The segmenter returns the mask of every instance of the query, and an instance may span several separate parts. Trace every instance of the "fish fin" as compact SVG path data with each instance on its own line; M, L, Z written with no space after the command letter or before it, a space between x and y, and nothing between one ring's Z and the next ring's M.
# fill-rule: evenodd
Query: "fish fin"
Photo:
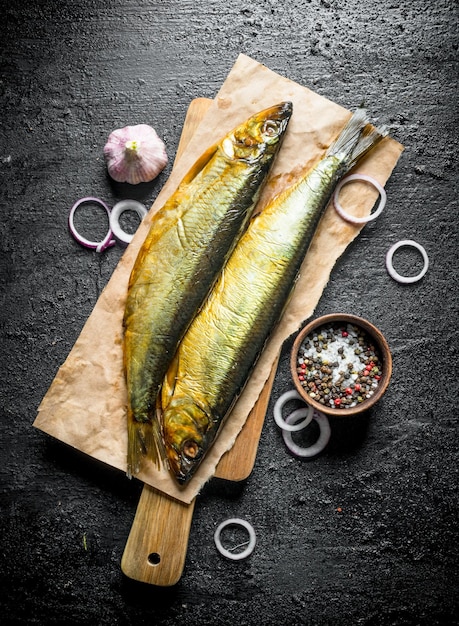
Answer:
M156 419L146 422L141 422L134 420L131 415L128 422L128 441L127 464L127 477L131 478L139 472L144 458L149 458L159 470L161 467L161 459L165 458L165 453L163 449L162 436L160 426Z
M164 378L161 390L159 397L160 410L164 410L169 403L170 398L173 396L176 384L177 376L178 372L179 362L178 354L177 351L172 360Z
M142 460L145 454L145 449L143 431L145 425L139 422L136 422L130 415L128 422L128 438L127 461L127 469L126 473L129 479L137 474L140 470Z
M353 114L346 124L338 137L330 146L327 151L327 156L334 155L343 154L348 170L352 168L363 156L388 134L388 130L386 127L376 128L370 124L365 109L359 108Z
M377 128L369 124L363 130L361 136L352 153L349 163L349 169L355 165L360 159L379 143L382 139L388 135L389 129L385 126Z
M340 153L350 154L358 141L363 129L368 123L368 119L366 110L362 108L358 108L351 116L336 139L332 143L329 147L326 153L326 156L336 155Z

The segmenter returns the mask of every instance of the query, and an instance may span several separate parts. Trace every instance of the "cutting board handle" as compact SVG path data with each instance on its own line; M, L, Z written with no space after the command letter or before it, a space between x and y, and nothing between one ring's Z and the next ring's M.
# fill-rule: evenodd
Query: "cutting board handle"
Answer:
M195 500L189 505L176 500L156 490L148 485L144 485L139 501L135 518L128 539L121 562L121 568L124 574L134 580L161 586L170 586L177 583L183 571Z

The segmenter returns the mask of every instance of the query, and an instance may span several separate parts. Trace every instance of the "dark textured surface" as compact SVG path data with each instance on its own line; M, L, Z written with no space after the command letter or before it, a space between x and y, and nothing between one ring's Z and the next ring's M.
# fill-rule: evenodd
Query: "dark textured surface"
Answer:
M37 0L24 3L2 3L0 85L3 110L0 139L1 316L0 619L5 624L197 625L414 624L458 623L457 366L458 343L457 232L457 3L452 0L369 0L364 5L356 0L240 1ZM288 456L272 417L273 400L290 387L287 341L278 371L254 471L243 486L211 481L196 505L184 575L175 588L161 589L132 582L121 575L120 562L142 485L60 444L31 427L38 405L73 344L123 251L119 245L99 255L79 247L67 233L67 215L74 200L91 193L111 203L133 195L149 207L171 170L169 165L154 184L128 189L110 183L101 152L109 131L127 124L150 123L165 140L172 163L188 104L194 97L214 97L240 51L349 109L363 102L375 118L392 126L392 135L407 147L387 186L388 204L380 219L369 225L337 264L316 313L344 311L364 316L384 331L394 356L394 374L388 393L369 415L346 426L333 424L332 441L323 456L307 464ZM415 285L402 286L387 276L383 258L391 243L405 238L418 240L428 251L432 265L424 279ZM257 532L257 549L246 562L226 562L215 550L212 533L220 521L234 515L250 520ZM409 272L417 256L400 254L399 269ZM101 227L86 214L88 236Z

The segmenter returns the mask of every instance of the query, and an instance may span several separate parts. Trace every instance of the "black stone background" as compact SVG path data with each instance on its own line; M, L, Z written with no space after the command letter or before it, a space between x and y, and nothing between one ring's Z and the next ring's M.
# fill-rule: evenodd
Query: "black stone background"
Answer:
M295 1L149 0L48 0L14 3L1 1L1 82L0 187L1 307L0 620L2 624L176 625L381 625L458 623L457 308L457 3L452 0L299 0ZM394 357L393 379L385 398L363 419L333 425L332 441L322 456L304 463L288 455L271 415L274 399L292 386L288 366L289 340L282 355L253 473L243 485L212 481L197 501L183 577L173 588L157 588L125 579L119 564L143 486L32 428L38 405L71 348L124 250L120 244L100 255L82 248L68 235L67 220L70 207L81 196L96 195L112 205L122 198L135 197L149 207L170 173L170 164L154 183L132 188L109 181L101 152L110 131L128 124L150 123L164 139L172 164L188 105L194 97L214 97L240 51L351 110L363 102L377 122L390 124L393 136L406 148L387 186L388 204L380 218L368 225L337 264L315 314L343 311L365 316L385 333ZM427 249L431 263L426 277L415 285L400 285L387 275L384 259L388 247L399 239L415 239ZM258 535L254 555L241 562L227 562L215 549L212 535L219 522L234 515L251 521ZM79 226L90 236L103 235L99 214L82 210ZM406 250L396 257L400 272L419 271L419 257Z

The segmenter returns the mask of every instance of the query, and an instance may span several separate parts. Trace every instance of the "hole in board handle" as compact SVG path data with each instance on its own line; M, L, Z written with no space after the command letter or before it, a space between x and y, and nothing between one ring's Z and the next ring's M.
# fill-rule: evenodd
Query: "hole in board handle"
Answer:
M153 566L155 566L159 564L161 560L161 558L159 554L154 552L150 554L149 554L147 558L149 564Z

